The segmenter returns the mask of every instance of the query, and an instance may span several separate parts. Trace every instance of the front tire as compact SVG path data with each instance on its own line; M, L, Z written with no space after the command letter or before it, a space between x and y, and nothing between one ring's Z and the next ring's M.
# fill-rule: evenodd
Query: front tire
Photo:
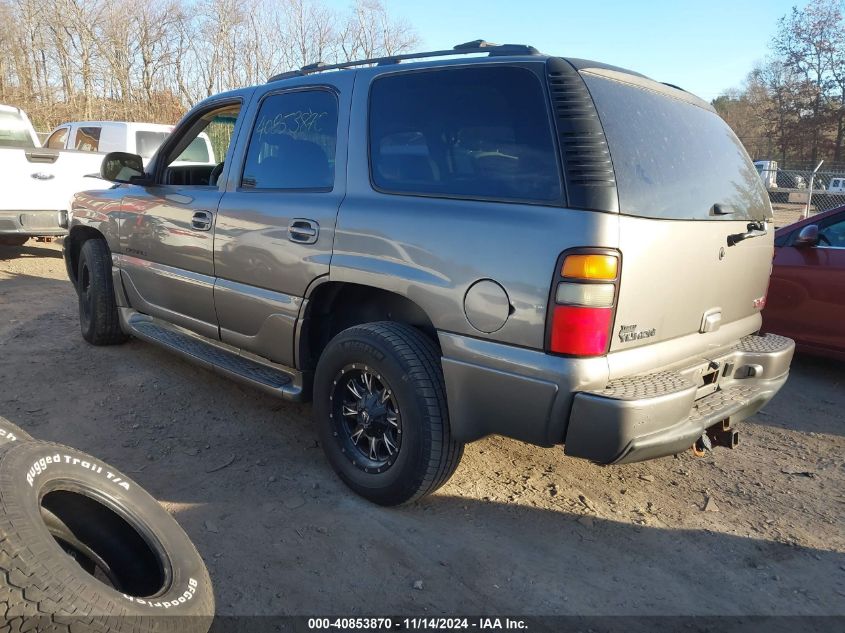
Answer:
M380 505L391 506L413 501L433 492L449 479L459 464L464 446L451 438L444 382L438 350L430 339L411 326L392 322L376 322L350 328L337 335L324 350L317 367L314 386L314 410L321 441L328 460L343 481L356 493Z
M108 247L102 239L89 239L82 246L79 259L77 281L77 290L79 302L80 325L83 338L93 345L112 345L122 343L128 338L120 326L111 273L111 261Z

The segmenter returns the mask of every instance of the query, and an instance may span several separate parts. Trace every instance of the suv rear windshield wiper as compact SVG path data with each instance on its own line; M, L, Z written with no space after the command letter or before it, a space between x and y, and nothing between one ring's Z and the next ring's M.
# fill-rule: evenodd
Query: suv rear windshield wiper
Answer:
M747 232L741 233L731 234L727 236L727 244L729 247L733 246L746 239L764 236L767 234L766 223L763 221L747 223Z

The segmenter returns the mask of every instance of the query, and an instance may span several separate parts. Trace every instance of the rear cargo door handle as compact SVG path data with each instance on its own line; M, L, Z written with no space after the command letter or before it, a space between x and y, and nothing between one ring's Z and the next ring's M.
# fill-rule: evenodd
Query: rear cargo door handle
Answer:
M209 211L203 210L198 210L193 213L191 225L193 229L201 231L210 231L213 221L213 216Z
M316 243L319 233L319 224L313 220L301 218L295 218L290 221L288 228L289 240L297 243L306 244L311 244Z

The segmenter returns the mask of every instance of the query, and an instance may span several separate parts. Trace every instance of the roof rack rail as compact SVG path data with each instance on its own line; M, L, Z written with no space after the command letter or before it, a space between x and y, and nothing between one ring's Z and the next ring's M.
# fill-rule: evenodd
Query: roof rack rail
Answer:
M343 69L366 65L393 65L408 60L457 55L484 53L493 56L539 55L539 51L532 46L516 44L509 44L499 45L482 40L475 40L456 45L452 49L424 52L401 54L376 58L372 58L334 64L326 64L322 62L318 62L306 65L297 70L289 71L271 76L267 81L268 83L287 78L302 76L322 71Z

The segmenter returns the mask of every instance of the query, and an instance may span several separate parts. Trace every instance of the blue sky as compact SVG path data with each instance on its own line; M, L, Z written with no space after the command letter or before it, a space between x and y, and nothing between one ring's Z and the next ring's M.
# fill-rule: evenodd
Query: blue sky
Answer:
M756 61L765 57L779 17L788 13L794 4L803 5L803 0L638 0L602 0L584 1L556 0L382 0L391 13L403 17L416 27L426 50L448 48L460 42L481 38L498 43L529 43L544 52L591 59L630 68L658 80L676 84L708 100L741 83ZM332 0L331 4L342 7L348 2Z

